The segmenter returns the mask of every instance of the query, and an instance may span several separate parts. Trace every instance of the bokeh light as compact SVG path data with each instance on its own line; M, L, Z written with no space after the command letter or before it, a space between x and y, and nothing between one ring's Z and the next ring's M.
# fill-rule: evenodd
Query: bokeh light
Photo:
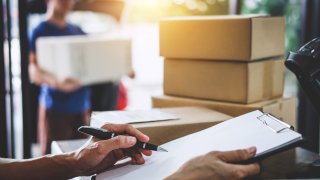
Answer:
M128 0L129 8L129 21L139 22L148 21L157 21L159 18L171 16L199 15L215 15L228 14L228 6L229 0Z

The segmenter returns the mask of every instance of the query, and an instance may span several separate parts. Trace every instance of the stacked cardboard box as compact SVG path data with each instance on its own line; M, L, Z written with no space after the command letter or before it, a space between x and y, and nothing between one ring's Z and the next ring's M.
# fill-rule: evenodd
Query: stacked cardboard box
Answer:
M284 45L284 17L272 17L252 15L241 16L217 16L195 17L184 17L163 19L160 23L160 54L165 57L164 66L164 92L167 96L153 98L153 103L154 107L163 107L163 100L174 101L180 97L184 103L178 102L179 106L186 105L224 104L229 107L241 107L245 110L239 111L242 113L248 112L249 107L256 107L251 109L259 109L272 113L264 108L270 101L275 102L284 102L287 100L282 98L284 85L284 67L283 63ZM236 108L231 108L223 113L235 116L241 114L236 112ZM296 110L294 104L291 109L283 108L290 114ZM280 106L278 110L272 109L273 112L283 111ZM293 122L296 120L290 119L289 122ZM162 102L159 106L159 98ZM292 99L290 104L295 103ZM192 103L198 101L203 103ZM286 114L282 112L277 114Z
M145 134L149 136L151 143L158 144L162 144L198 131L205 129L222 122L226 120L233 118L227 115L207 108L201 107L171 107L169 108L161 108L161 111L172 114L180 118L176 120L164 121L151 122L143 123L133 123L132 125L139 130Z
M296 113L295 108L296 110L296 98L292 97L284 98L280 98L253 103L247 104L242 104L225 102L199 99L179 97L174 96L162 95L157 96L152 96L152 103L153 107L161 108L168 107L176 107L195 106L195 107L199 106L209 108L226 114L232 116L237 116L256 110L260 110L264 112L270 113L277 117L294 126L295 128Z

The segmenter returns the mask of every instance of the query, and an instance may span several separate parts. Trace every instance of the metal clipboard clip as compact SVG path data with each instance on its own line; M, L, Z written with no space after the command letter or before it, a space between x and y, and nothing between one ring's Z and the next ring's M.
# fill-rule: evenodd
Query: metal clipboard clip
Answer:
M263 115L257 117L257 119L261 121L261 122L272 130L276 133L280 133L287 129L289 129L294 130L293 126L290 125L280 120L272 115L268 113L264 113Z

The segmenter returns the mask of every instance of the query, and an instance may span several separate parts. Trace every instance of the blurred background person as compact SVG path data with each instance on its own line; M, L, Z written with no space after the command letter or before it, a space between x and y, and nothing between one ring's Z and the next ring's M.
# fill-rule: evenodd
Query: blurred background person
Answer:
M82 87L75 79L58 79L49 73L44 71L37 65L36 52L36 40L41 37L50 36L59 36L82 35L86 34L77 26L66 21L66 17L69 11L73 8L75 1L73 0L46 0L47 6L46 20L42 22L33 30L30 41L29 68L29 74L30 78L33 83L41 86L40 90L39 101L38 124L38 138L41 148L42 154L50 153L50 145L52 140L57 140L81 138L81 135L76 130L79 126L89 124L89 113L91 105L90 100L90 87Z

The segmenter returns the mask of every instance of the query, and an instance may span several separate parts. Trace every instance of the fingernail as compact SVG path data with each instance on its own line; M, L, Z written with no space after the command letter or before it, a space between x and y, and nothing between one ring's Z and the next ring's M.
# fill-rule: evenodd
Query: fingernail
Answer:
M149 140L149 137L147 135L143 135L145 136L145 139Z
M136 138L134 137L129 136L128 138L127 136L127 142L130 144L132 144L136 142Z
M252 155L256 152L256 147L251 147L247 149L247 152Z

